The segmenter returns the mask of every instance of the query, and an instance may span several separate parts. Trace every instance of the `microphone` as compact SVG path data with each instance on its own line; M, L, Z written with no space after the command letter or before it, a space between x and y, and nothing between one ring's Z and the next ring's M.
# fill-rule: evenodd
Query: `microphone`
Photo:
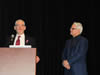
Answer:
M11 41L13 41L14 35L13 33L11 36Z

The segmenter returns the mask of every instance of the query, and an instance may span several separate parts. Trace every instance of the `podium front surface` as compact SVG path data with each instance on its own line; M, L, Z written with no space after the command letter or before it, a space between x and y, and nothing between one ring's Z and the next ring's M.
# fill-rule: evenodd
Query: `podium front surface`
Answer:
M0 75L36 75L36 63L35 59L36 55L36 48L0 48Z

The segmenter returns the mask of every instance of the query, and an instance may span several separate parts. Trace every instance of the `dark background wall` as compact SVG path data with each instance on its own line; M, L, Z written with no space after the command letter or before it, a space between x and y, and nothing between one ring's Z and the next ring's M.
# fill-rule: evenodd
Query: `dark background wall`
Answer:
M65 40L69 38L70 38L69 31L71 24L75 21L83 22L82 23L84 27L84 30L82 35L86 37L89 41L89 47L87 59L88 67L88 71L89 75L96 75L96 60L95 39L95 29L94 25L96 21L96 10L94 4L94 0L69 0L71 1L65 0L0 0L0 40L0 46L2 47L4 44L5 37L8 35L10 35L13 33L15 33L13 29L14 24L15 20L20 18L26 21L27 30L26 33L37 38L38 49L40 52L40 56L41 60L37 65L37 74L40 75L63 75L63 68L61 64L61 54L65 44Z

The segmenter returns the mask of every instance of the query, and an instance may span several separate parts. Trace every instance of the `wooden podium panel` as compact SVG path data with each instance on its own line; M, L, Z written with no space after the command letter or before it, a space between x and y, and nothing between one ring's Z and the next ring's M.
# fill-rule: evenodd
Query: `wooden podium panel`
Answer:
M36 60L35 62L36 52L36 48L0 48L0 75L36 75L36 62L35 64Z

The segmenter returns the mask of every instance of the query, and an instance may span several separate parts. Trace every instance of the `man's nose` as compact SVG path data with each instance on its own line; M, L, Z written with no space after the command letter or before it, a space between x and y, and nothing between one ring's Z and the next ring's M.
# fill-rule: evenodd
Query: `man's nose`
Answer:
M19 29L22 29L22 27L19 27Z

